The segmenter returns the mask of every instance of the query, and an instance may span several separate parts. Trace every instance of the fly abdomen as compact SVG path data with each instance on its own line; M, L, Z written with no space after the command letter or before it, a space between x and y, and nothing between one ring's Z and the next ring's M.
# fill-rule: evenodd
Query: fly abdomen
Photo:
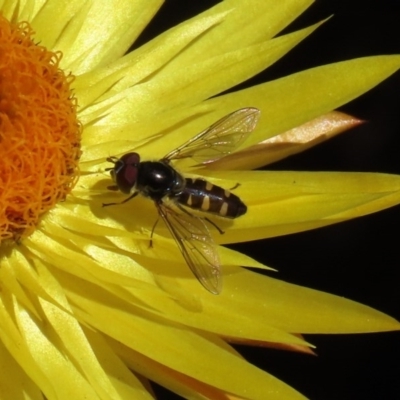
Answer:
M246 213L247 209L246 205L240 200L240 198L231 192L202 179L196 179L186 178L186 184L184 190L179 195L177 199L180 203L194 209L218 215L227 218L236 218Z

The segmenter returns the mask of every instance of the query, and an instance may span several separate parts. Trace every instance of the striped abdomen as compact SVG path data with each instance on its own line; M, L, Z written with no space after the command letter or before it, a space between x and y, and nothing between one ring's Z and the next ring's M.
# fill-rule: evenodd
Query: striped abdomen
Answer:
M246 205L241 201L239 197L229 191L222 188L202 179L196 179L186 178L186 185L184 189L177 198L180 203L194 209L219 215L219 216L229 218L236 218L246 213L247 209Z

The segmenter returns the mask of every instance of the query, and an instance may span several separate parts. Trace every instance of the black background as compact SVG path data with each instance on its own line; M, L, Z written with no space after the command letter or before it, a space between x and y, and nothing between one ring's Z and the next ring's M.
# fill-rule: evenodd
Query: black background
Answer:
M325 228L278 238L237 245L234 247L279 270L278 277L283 280L343 296L373 307L400 320L400 254L399 250L400 206L376 214ZM239 346L240 352L251 362L282 380L310 398L317 400L400 399L400 332L390 333L355 335L307 335L307 340L317 345L317 357L272 350ZM288 32L305 27L334 14L332 18L281 60L258 76L239 86L240 88L275 79L311 67L363 56L400 53L400 0L357 0L351 1L318 0L305 13L284 31ZM266 168L279 170L338 171L355 171L400 173L400 124L399 120L400 98L400 73L397 73L371 91L340 109L369 122L306 152L275 164ZM172 26L216 4L215 0L168 0L136 43L136 47ZM155 390L160 399L177 399L181 398L155 385Z

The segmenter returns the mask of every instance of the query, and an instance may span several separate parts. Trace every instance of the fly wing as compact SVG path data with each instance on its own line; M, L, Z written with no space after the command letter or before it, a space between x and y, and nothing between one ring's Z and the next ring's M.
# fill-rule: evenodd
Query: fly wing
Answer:
M187 212L182 211L178 212L167 206L163 203L156 204L160 215L166 224L172 236L175 240L182 254L191 270L200 283L209 291L214 294L220 294L222 286L222 278L220 268L220 262L216 246L203 219L197 217Z
M234 151L247 137L255 128L259 119L260 111L255 108L250 107L240 109L224 117L182 145L165 156L164 160L170 160L191 157L201 163L206 163L214 161Z

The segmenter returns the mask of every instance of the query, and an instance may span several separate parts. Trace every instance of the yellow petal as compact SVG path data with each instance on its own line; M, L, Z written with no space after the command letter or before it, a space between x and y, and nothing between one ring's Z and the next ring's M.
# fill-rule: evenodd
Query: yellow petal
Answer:
M37 313L34 305L31 300L28 296L24 289L24 279L19 280L20 264L15 257L12 263L8 258L4 258L1 263L0 276L0 280L4 286L6 286L13 294L20 304L35 315L35 317L40 317ZM27 265L26 259L23 259L25 265ZM26 287L30 287L29 285Z
M128 399L149 400L154 399L141 382L142 378L139 380L132 372L125 363L114 351L108 344L103 335L90 329L84 328L85 334L89 341L93 350L96 354L96 356L102 368L118 394L115 398L123 400Z
M155 100L159 98L158 93L163 95L162 101L149 104L145 103L140 105L139 112L141 107L146 107L148 114L160 114L167 104L168 109L190 104L195 104L213 96L253 76L270 65L282 56L314 30L317 26L313 26L304 30L242 48L238 47L228 53L222 50L220 55L204 57L195 64L188 55L176 58L167 66L147 85L143 85L140 90L135 90L128 102L137 103L138 98L144 99L143 92L151 92ZM110 117L111 123L114 116L114 112ZM184 75L180 72L184 70Z
M64 246L60 245L58 240L45 236L38 231L34 238L28 238L25 245L35 254L50 265L56 265L60 269L84 279L101 285L103 280L110 283L111 282L122 284L124 282L133 286L143 287L143 282L152 283L153 281L152 274L131 257L105 249L109 246L103 248L95 247L93 252L92 241L79 236L71 236L71 242L65 242ZM83 252L78 250L74 243L76 239L91 256L90 258ZM108 262L104 263L96 259L104 257ZM71 259L75 262L71 265Z
M266 40L267 36L261 42L260 33L270 29L260 14L268 5L254 0L259 7L251 9L251 5L235 2L235 8L222 13L214 11L204 15L208 16L190 21L162 36L169 46L160 46L160 38L156 39L159 49L166 49L161 52L153 50L155 46L151 43L132 53L129 57L139 57L139 63L133 63L129 69L124 69L124 75L131 78L120 81L121 70L112 77L113 82L108 79L96 86L96 90L113 87L113 92L119 90L119 96L109 97L112 92L107 94L108 99L101 102L94 108L83 113L83 122L86 122L86 113L90 111L92 119L99 118L100 114L92 114L97 109L102 110L102 119L97 123L103 125L114 125L116 121L128 123L146 120L152 120L154 116L183 105L193 104L212 96L252 76L279 58L315 29L316 26L271 40ZM141 64L145 66L144 72L155 65L160 65L159 55L164 56L165 50L179 48L183 37L175 34L177 29L181 31L186 28L184 37L193 35L192 27L204 25L203 34L197 34L197 40L192 42L161 68L156 69L150 77L144 80ZM227 35L237 21L240 14L241 24L251 26L251 29L235 30L229 41L215 40ZM222 22L208 30L209 21L220 19L223 15ZM127 82L132 86L126 89ZM211 43L214 51L209 50ZM81 85L77 81L77 89ZM283 12L281 7L279 13ZM143 58L147 59L145 64ZM276 13L277 8L273 7ZM133 86L137 82L141 83Z
M247 339L229 338L223 338L230 343L259 347L271 348L272 349L289 351L301 353L311 355L316 355L316 353L308 347L304 345L295 344L277 343L265 341L256 341ZM299 333L293 336L303 337Z
M196 105L168 110L160 117L154 118L153 112L141 116L140 121L120 129L122 139L127 140L125 152L136 147L135 142L140 139L142 147L137 147L144 157L160 158L222 117L241 107L254 106L260 109L262 113L258 126L241 147L245 147L262 142L268 138L299 126L329 112L365 92L395 72L400 67L400 56L378 56L352 60L310 69L293 75L237 92L213 98ZM103 158L108 157L112 151L112 141L102 147ZM153 101L152 93L148 93L149 97L137 99L140 104ZM115 116L119 120L132 117L124 117L122 114L132 113L132 107L128 107L119 117ZM104 138L113 134L112 123L104 132ZM143 140L146 136L149 144L143 147ZM152 105L148 104L151 110Z
M32 21L32 25L36 31L35 37L47 47L55 50L62 49L64 54L63 63L64 68L73 70L75 74L81 74L97 66L106 64L122 56L128 49L132 42L141 32L151 19L162 3L162 0L138 0L134 2L130 0L99 2L100 1L86 2L74 0L68 1L60 7L59 1L50 0L46 2Z
M147 258L149 263L153 260L161 259L176 263L184 262L182 256L176 244L170 236L168 230L161 226L157 231L158 233L153 235L155 245L150 249L148 242L142 250L142 254ZM243 254L227 248L219 247L218 250L222 265L237 266L245 265L245 266L263 269L272 269L263 265L250 257ZM159 236L159 232L166 236ZM217 231L215 235L219 235Z
M219 3L215 6L201 14L201 16L206 16L218 13L229 11L229 16L224 23L218 26L194 48L189 51L193 52L187 54L188 58L200 59L205 53L209 57L211 57L246 46L250 44L258 43L275 36L292 21L298 17L303 11L313 3L313 0L284 0L277 2L274 0L248 0L244 2L241 0L227 0Z
M88 399L98 399L92 387L84 378L80 370L66 357L62 349L57 348L57 340L50 326L33 317L22 309L4 290L1 294L0 315L2 321L1 340L5 345L7 349L45 394L49 398L57 398L62 399L86 397Z
M225 289L229 296L221 296L220 301L210 307L220 307L221 312L224 307L228 307L243 315L248 315L250 319L265 318L265 323L288 332L315 333L347 333L378 332L394 330L400 330L400 323L392 318L380 312L369 307L344 298L304 287L295 285L258 274L241 268L232 274L225 275ZM205 304L207 298L203 298ZM229 306L224 302L230 302Z
M382 81L399 69L400 65L400 56L375 56L355 59L314 68L240 91L210 99L200 106L192 107L192 114L211 112L204 117L196 118L196 123L200 123L200 131L219 118L238 108L252 106L260 109L262 113L257 129L253 133L241 147L259 143L267 138L291 129L329 112L357 97ZM192 131L192 137L197 130L195 126Z
M378 332L394 330L400 330L400 324L392 318L367 306L334 295L295 285L265 276L240 268L224 267L223 272L223 291L217 298L205 291L194 278L190 278L189 273L187 279L178 278L179 273L162 286L174 297L169 298L153 292L141 297L145 303L170 319L183 324L218 334L223 337L280 343L291 345L311 346L307 342L287 332L318 333L345 333Z
M174 114L173 124L180 120L185 121L183 125L179 123L179 131L168 135L168 148L164 145L164 153L189 139L209 126L220 118L239 108L253 106L260 109L262 113L260 120L256 129L241 147L245 147L262 142L268 138L299 126L329 112L353 99L374 86L396 71L400 65L400 56L379 56L357 59L328 65L308 70L243 90L214 98L189 108L178 109ZM177 129L177 125L168 128L164 127L164 134ZM173 119L168 114L167 119Z
M290 0L285 0L284 4L271 1L250 0L245 3L235 0L224 1L224 2L162 34L145 45L129 54L115 64L109 66L102 71L90 76L85 89L90 91L92 86L106 79L107 83L101 86L110 90L115 83L114 92L120 91L141 81L152 72L158 73L161 66L165 64L167 66L178 63L183 67L192 65L194 60L200 61L218 56L265 41L275 35L313 2L309 0L294 1ZM106 78L113 74L112 82ZM86 105L79 94L81 104ZM171 55L176 55L176 61L172 59ZM197 37L197 41L193 42L193 37ZM179 73L184 69L178 69Z
M128 348L115 340L109 339L108 341L116 353L120 355L125 361L129 367L143 375L148 377L152 380L173 391L186 399L194 399L198 400L213 399L248 399L249 397L237 396L200 381L191 377L186 374L178 372L152 360ZM298 399L299 394L295 392L291 392L289 398ZM278 388L280 397L284 395L280 387Z
M304 151L349 129L363 122L359 119L352 117L343 113L335 111L312 120L311 121L243 150L224 157L216 162L207 165L207 168L213 169L229 169L233 170L250 169L255 169L264 166L282 159L294 154Z
M5 1L1 7L2 15L11 21L32 21L33 18L48 0L26 0L22 1Z
M70 300L79 304L76 314L81 320L97 329L101 330L111 337L125 344L134 350L177 371L225 391L247 397L258 399L273 398L280 399L290 399L303 398L298 393L275 378L251 365L238 356L235 351L222 340L214 336L182 328L163 319L154 317L149 318L146 312L133 311L132 305L119 301L109 294L95 287L76 280L71 280L64 274L61 278ZM207 365L207 368L198 368L198 365Z
M196 40L218 24L226 17L227 12L197 18L172 28L139 48L106 67L97 69L77 78L74 86L82 108L91 105L89 109L82 112L83 124L95 118L96 109L102 110L107 103L105 100L111 98L111 104L116 103L123 91L150 78L187 48ZM95 100L99 105L93 104Z
M1 397L4 399L18 399L23 398L31 400L43 400L43 396L42 393L37 386L27 375L25 370L21 366L17 364L15 359L6 349L2 341L0 341L0 371L1 369L0 379Z
M233 224L218 220L218 224L226 233L215 238L221 243L229 243L278 236L324 226L376 212L400 203L400 176L385 174L329 172L303 172L291 171L287 172L259 171L248 172L242 171L231 172L225 171L214 171L209 173L204 170L202 174L207 175L210 181L223 187L232 187L239 183L241 185L234 191L248 206L248 212L243 216L235 220Z
M242 48L238 48L227 53L223 52L219 55L212 57L203 55L201 59L194 63L192 58L183 57L187 51L180 54L156 73L148 81L127 89L118 96L122 99L117 102L117 98L113 97L109 100L110 107L99 125L112 125L121 120L128 123L138 120L138 115L148 120L166 111L188 105L198 103L223 91L253 76L278 59L314 30L316 26L304 30ZM190 48L196 47L199 38ZM201 38L206 37L209 30Z

